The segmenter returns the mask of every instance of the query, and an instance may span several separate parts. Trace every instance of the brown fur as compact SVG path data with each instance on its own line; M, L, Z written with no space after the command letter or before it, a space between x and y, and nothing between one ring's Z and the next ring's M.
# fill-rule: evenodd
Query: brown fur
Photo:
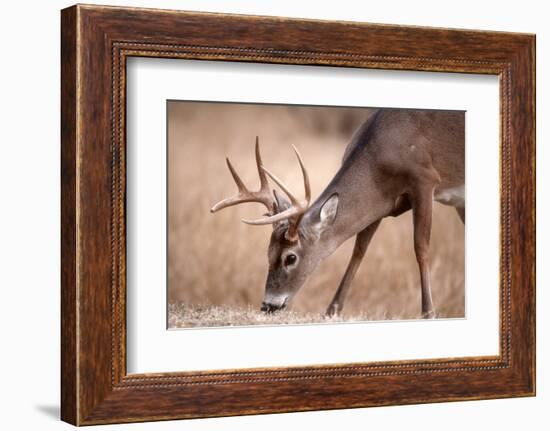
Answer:
M447 189L464 186L464 113L459 111L437 111L394 109L380 109L367 119L357 131L346 149L341 167L329 184L304 215L299 227L300 237L291 244L284 240L284 233L278 226L271 237L269 270L263 307L268 310L283 308L295 294L318 264L352 236L357 235L355 249L343 279L327 311L328 314L340 313L350 284L381 219L388 216L396 216L412 208L414 228L414 246L421 278L421 309L424 317L433 317L435 313L431 293L428 256L434 195ZM285 257L290 253L297 255L297 264L284 266ZM464 202L454 204L464 222ZM329 216L322 217L330 202ZM336 199L337 209L332 208Z

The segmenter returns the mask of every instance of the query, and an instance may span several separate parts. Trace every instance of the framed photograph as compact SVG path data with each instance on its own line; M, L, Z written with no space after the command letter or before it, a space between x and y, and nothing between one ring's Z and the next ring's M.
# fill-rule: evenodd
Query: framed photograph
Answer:
M535 35L523 34L81 5L62 10L62 152L62 350L61 415L65 422L82 425L528 396L535 395Z

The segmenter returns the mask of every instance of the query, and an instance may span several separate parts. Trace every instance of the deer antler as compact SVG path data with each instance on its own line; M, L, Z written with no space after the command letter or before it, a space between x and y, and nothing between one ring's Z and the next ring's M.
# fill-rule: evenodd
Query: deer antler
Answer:
M238 193L215 204L211 209L212 213L231 206L247 202L256 202L264 204L267 208L270 215L275 213L276 209L276 202L269 189L269 184L262 166L262 163L259 146L259 138L256 136L255 153L256 162L260 181L260 188L258 191L254 192L249 191L236 172L229 159L230 158L226 158L227 165L238 189Z
M289 220L289 226L285 234L286 239L293 242L298 239L298 230L299 224L303 215L308 208L311 197L309 178L300 154L295 146L293 147L298 159L302 172L304 182L305 194L305 200L301 201L296 198L289 190L282 181L264 167L261 159L259 147L259 138L256 137L255 153L258 172L260 179L260 189L255 192L249 191L236 172L228 158L226 160L229 169L238 189L238 193L219 202L210 209L212 213L224 208L246 202L256 202L264 204L268 210L268 214L261 218L254 220L250 220L242 219L243 222L252 225L263 225L276 223L283 220ZM277 209L277 204L269 189L269 186L266 174L282 189L289 198L291 203L290 207L280 213L276 213Z
M253 225L262 225L275 223L287 219L289 222L289 226L285 234L285 238L289 241L293 242L298 239L298 230L299 224L303 215L308 208L311 197L311 192L309 178L300 154L296 147L292 145L298 159L302 171L305 193L305 200L301 201L296 198L284 184L283 182L263 166L261 168L285 193L289 197L291 204L289 208L279 213L267 216L254 220L241 220L246 223Z

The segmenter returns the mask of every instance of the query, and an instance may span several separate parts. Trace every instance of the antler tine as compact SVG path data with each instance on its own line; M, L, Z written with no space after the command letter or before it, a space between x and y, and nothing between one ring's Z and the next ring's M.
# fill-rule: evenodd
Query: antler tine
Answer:
M301 155L298 150L294 145L292 145L298 159L302 172L304 182L305 196L308 205L311 199L311 192L310 183L307 171L304 165Z
M259 140L256 136L256 161L261 183L260 189L255 192L251 192L245 185L239 176L228 158L225 159L230 172L238 188L238 193L217 203L211 208L211 212L213 213L227 207L247 202L256 202L264 204L267 208L270 214L273 213L275 206L275 201L269 190L269 185L266 176L262 169L262 162L259 147Z
M226 157L226 163L235 182L238 188L239 192L244 193L248 193L249 191L248 190L238 175L231 163L228 157Z
M237 173L230 161L228 157L226 157L226 163L231 174L236 184L238 189L238 193L231 197L224 199L213 206L210 211L213 213L221 209L238 204L244 202L245 196L249 196L249 192L250 193Z
M291 201L292 204L300 206L301 204L298 199L294 196L281 180L278 178L266 168L262 167L263 171L285 192Z
M260 180L260 191L264 192L269 194L269 186L267 178L262 168L263 164L260 152L259 138L260 137L256 136L255 153L257 168Z
M263 225L272 224L283 220L288 219L298 214L299 209L293 206L282 212L271 216L265 216L261 218L253 220L245 219L241 219L241 221L247 224L252 225Z

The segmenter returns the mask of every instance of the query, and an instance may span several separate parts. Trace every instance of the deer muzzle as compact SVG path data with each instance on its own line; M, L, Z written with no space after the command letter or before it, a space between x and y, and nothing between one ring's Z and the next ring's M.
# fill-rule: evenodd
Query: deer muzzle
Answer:
M283 299L283 301L278 303L276 302L269 302L263 301L261 307L261 311L267 313L273 313L277 311L285 309L287 304L288 298L289 297Z

